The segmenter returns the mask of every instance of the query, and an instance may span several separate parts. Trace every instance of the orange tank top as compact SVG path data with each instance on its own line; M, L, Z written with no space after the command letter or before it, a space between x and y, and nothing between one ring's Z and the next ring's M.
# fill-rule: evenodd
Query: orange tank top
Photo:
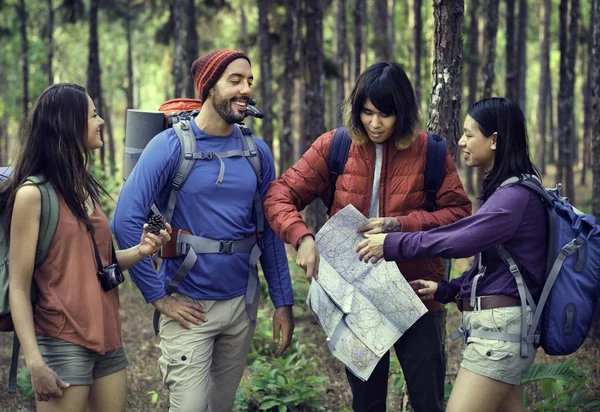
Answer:
M46 336L53 337L79 345L101 354L121 348L121 323L119 313L119 302L118 287L106 292L102 289L97 274L97 265L91 236L84 224L78 221L63 199L59 195L59 215L58 226L47 256L42 265L35 270L33 277L39 289L39 296L34 309L35 333ZM95 238L103 265L108 265L112 259L111 253L112 239L108 219L97 204L89 217L95 232Z

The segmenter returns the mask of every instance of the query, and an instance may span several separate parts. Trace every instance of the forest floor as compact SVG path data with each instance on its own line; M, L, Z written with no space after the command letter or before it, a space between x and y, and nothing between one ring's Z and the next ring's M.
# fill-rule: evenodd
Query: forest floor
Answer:
M157 365L157 360L159 356L158 339L154 337L151 325L152 307L144 303L142 296L127 280L129 284L121 288L121 313L123 324L123 339L131 364L128 370L128 385L127 410L139 412L146 411L166 411L168 407L168 393L162 384ZM294 339L300 343L310 343L310 357L317 360L318 365L312 373L329 378L324 382L325 389L319 401L327 411L350 411L351 396L342 364L330 354L325 341L325 335L308 309L305 302L296 292L297 299L295 308L296 322L296 333ZM545 355L541 349L537 352L536 363L557 363L573 358L577 359L579 367L588 371L587 391L600 399L600 346L588 340L582 348L574 354L566 357L552 357ZM35 407L33 402L24 398L20 390L17 395L8 395L6 389L12 334L2 332L0 339L0 412L34 411ZM454 381L460 361L461 342L447 339L448 361L447 381ZM402 390L395 389L391 377L389 386L388 411L401 411L404 399ZM447 331L451 331L459 327L460 315L455 305L448 305ZM301 294L306 291L308 283L297 270L294 270L294 286ZM539 400L541 395L538 387L528 388L533 398ZM466 260L456 262L457 270L463 269L470 263ZM269 314L272 306L266 298L262 303ZM255 339L265 339L263 334L256 333Z

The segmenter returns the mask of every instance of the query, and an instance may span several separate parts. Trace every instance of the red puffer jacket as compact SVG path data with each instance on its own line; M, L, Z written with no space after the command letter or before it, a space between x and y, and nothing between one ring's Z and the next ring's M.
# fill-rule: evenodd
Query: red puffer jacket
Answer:
M384 143L379 194L379 217L399 217L403 232L425 231L436 227L450 224L471 214L471 203L463 188L454 163L449 153L446 157L445 178L436 198L436 211L431 213L425 210L424 174L427 142L427 135L423 131L407 149L399 150L391 139ZM300 238L310 233L299 212L319 196L327 205L330 194L330 184L327 158L334 134L333 130L319 137L297 163L271 184L264 203L265 213L272 229L285 241L295 247ZM337 180L331 216L350 203L368 217L374 177L375 145L370 141L360 146L352 143L344 171ZM439 258L397 262L400 271L408 281L421 278L437 281L443 280L443 261ZM438 310L442 307L438 302L427 301L426 306L431 310Z

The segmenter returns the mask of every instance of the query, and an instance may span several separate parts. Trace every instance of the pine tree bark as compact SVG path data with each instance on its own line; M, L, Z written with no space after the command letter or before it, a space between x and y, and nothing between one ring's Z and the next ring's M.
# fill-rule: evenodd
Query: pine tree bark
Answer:
M198 35L196 27L196 15L195 0L186 0L185 14L186 32L184 55L186 79L185 94L187 98L194 98L195 94L195 84L194 79L190 72L191 65L198 56Z
M365 68L366 61L365 60L364 47L366 36L366 22L364 18L366 15L366 0L354 0L354 25L353 29L354 33L354 80L356 80Z
M21 45L21 58L22 80L22 106L24 118L27 116L29 105L29 59L28 46L27 25L28 15L25 0L19 0L16 8L19 22L19 26Z
M301 0L285 0L286 16L285 25L286 29L283 34L284 46L284 66L283 83L280 88L281 116L282 131L280 137L279 173L282 173L294 164L294 116L292 116L292 103L294 96L294 89L295 81L298 77L298 73L296 61L296 54L298 47L299 23L298 17L300 13L300 4Z
M344 83L345 79L344 72L344 66L347 55L347 40L346 17L346 0L336 0L336 34L335 53L338 72L338 76L335 80L335 90L333 102L334 112L334 127L338 127L342 122L342 104L345 97Z
M172 71L173 75L174 93L175 98L183 96L184 79L183 74L184 57L183 54L183 45L184 33L183 20L184 16L183 7L183 0L173 0L172 9L174 25L174 53Z
M390 60L394 60L395 53L394 48L395 50L395 22L396 0L388 0L388 14L387 33L387 37L388 55Z
M468 40L469 44L468 59L469 64L468 81L468 104L469 106L477 101L477 91L479 64L479 27L478 23L479 7L479 0L471 0L469 10L469 33ZM469 167L466 167L466 189L468 193L472 195L476 193L473 180L473 168Z
M417 101L420 107L422 99L422 81L421 70L422 48L423 41L422 38L423 27L422 10L422 0L412 0L412 19L410 19L413 23L412 31L413 33L413 51L414 59L413 84Z
M387 61L390 57L388 47L388 0L374 0L375 5L372 16L373 18L374 41L375 57L376 61Z
M305 13L306 35L304 67L305 87L305 101L306 113L303 138L305 150L311 145L313 141L325 131L324 122L324 98L322 93L324 81L323 58L323 0L305 0ZM306 215L306 224L315 234L326 221L324 204L320 201L315 201L308 207Z
M496 47L496 43L499 20L499 0L488 0L487 5L487 21L485 26L483 50L485 50L485 60L482 72L482 76L484 84L483 89L483 98L488 98L493 96L493 88L495 81L495 69Z
M48 82L48 85L52 85L54 82L53 66L54 48L54 39L53 35L54 29L54 13L53 0L47 0L48 14L48 23L47 21L48 29L48 44L47 57L46 70Z
M586 79L582 84L583 106L583 140L582 167L580 184L585 187L587 180L587 175L592 163L591 150L591 129L593 113L592 108L592 103L593 71L599 69L594 64L592 53L593 49L593 33L592 33L594 22L590 20L589 31L587 38L587 43L583 41L585 51L581 53L583 61L587 59L586 75ZM590 13L590 18L593 19L593 13ZM592 8L594 1L592 0Z
M463 56L462 41L462 24L464 9L464 0L434 0L434 46L433 77L429 115L428 130L446 137L448 141L448 149L454 158L456 158L456 147L460 129L459 125L462 91L462 60Z
M550 27L551 5L551 0L544 0L539 4L540 10L540 17L539 40L541 46L540 57L540 80L538 94L537 127L537 142L535 151L536 159L536 163L539 168L542 175L546 175L546 127L548 118L547 114L548 100L547 102L548 90L551 81L550 72Z
M550 131L547 160L547 163L550 164L556 165L556 157L558 145L558 127L557 123L558 116L557 112L558 106L557 102L553 98L554 94L553 90L552 79L548 83L548 94L547 98L549 106L549 127Z
M592 79L591 83L592 91L592 114L593 114L591 127L593 159L592 166L593 179L592 200L592 210L597 219L600 220L600 70L596 70L600 67L600 0L592 0L592 12L591 21L593 22L591 30L592 34L592 48L590 56L593 65L596 69L592 71ZM592 334L596 340L600 340L600 307L596 313Z
M558 106L559 120L559 153L557 169L557 183L563 179L566 187L566 196L575 204L575 197L573 169L574 114L574 91L575 75L574 71L576 55L579 8L579 0L561 0L560 7L560 49L561 53L560 62L560 80Z
M128 109L134 108L134 94L133 85L134 81L133 74L133 61L132 24L133 18L131 10L131 0L126 0L126 8L124 12L124 20L127 48L127 73L124 87L126 98L126 104Z
M99 113L104 115L104 106L102 93L100 60L99 55L98 32L98 14L99 0L91 0L90 5L88 22L89 21L88 57L87 80L87 90L89 95L93 101ZM105 146L103 145L100 150L100 163L102 167L105 165Z
M516 51L515 36L515 0L506 0L506 12L505 16L506 22L506 46L505 50L506 56L506 68L505 91L506 97L518 103L518 63Z
M259 28L257 36L258 38L260 69L260 94L261 100L260 104L266 115L262 120L261 127L261 137L272 151L273 143L272 103L273 98L272 83L272 50L270 35L270 30L268 18L268 14L271 4L271 0L258 0L258 24Z
M527 0L519 0L519 6L517 39L517 57L518 61L517 66L517 102L523 111L526 114L526 104L525 85L527 66L527 31L528 9Z

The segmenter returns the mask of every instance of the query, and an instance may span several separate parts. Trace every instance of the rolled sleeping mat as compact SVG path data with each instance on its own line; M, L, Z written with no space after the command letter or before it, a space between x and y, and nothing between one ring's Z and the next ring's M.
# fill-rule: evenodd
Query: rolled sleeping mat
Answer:
M163 113L159 111L148 111L129 109L127 111L125 144L123 168L123 180L127 179L140 157L142 152L151 139L156 135L163 131L165 127L165 118Z

